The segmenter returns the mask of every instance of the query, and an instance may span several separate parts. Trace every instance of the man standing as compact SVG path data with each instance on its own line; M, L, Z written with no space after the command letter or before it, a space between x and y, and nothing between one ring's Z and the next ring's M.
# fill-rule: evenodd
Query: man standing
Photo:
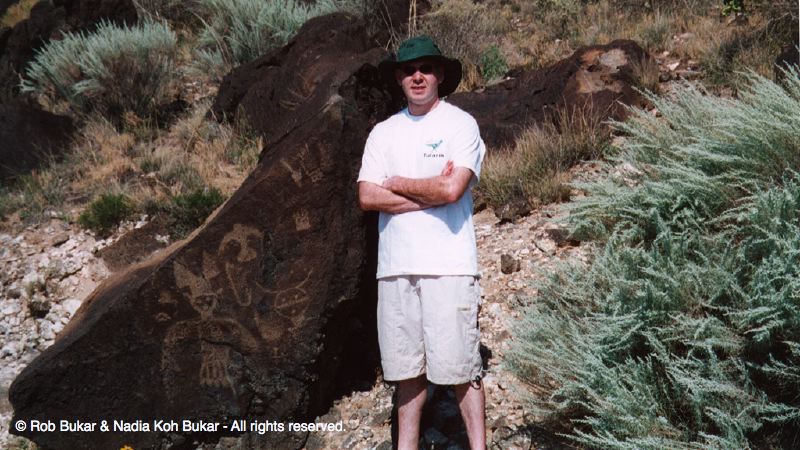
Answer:
M378 290L378 331L384 379L397 382L398 414L398 449L403 450L418 449L420 417L426 396L427 380L436 384L453 385L472 449L485 449L485 400L481 377L480 340L477 319L480 296L470 188L477 182L485 150L476 121L467 113L439 98L454 92L460 81L462 70L459 60L444 57L430 37L421 36L402 42L395 58L381 63L380 68L385 78L401 89L408 103L408 107L375 126L367 141L358 180L359 198L361 209L379 211Z

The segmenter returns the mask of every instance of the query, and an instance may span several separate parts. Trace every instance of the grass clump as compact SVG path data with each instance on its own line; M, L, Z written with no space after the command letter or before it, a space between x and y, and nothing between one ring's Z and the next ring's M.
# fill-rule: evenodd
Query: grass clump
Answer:
M129 198L122 194L117 194L105 193L90 204L86 211L81 214L78 219L78 223L84 228L92 230L100 236L105 237L109 235L118 224L130 216L134 210L133 206Z
M609 132L596 116L587 111L573 110L572 114L564 111L560 114L558 126L551 122L532 127L521 134L517 139L513 148L493 152L488 155L484 164L478 190L487 203L497 211L508 205L518 205L524 210L530 210L541 204L569 199L570 188L566 184L567 170L578 162L598 158L604 154L609 144Z
M78 113L99 112L120 125L124 112L131 112L140 117L154 117L162 106L170 101L172 85L176 79L175 62L177 54L177 38L167 24L147 20L133 27L115 25L103 20L92 33L64 33L63 39L51 41L38 51L34 60L27 66L21 86L23 91L32 92L55 109L58 102L64 101L72 111Z
M225 199L220 191L214 187L210 189L198 189L191 192L173 197L170 204L167 209L169 228L175 238L180 239L188 235L189 233L202 224L205 220Z
M765 78L752 74L738 101L715 98L687 85L676 91L673 99L650 98L663 115L662 121L642 111L617 127L629 135L616 159L635 167L635 183L615 178L582 186L592 194L572 211L572 234L601 243L589 264L560 267L541 288L539 297L515 329L515 345L508 362L513 371L543 395L532 403L553 422L569 421L571 438L593 448L629 449L686 448L761 448L790 447L798 440L800 337L799 297L800 263L800 138L795 131L800 123L800 78L793 72L786 90Z

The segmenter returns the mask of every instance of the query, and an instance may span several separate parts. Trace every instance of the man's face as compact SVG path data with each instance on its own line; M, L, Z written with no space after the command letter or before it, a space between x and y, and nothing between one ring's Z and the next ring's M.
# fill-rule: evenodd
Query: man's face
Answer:
M402 64L395 72L396 78L410 104L422 106L429 104L438 98L438 88L444 77L443 68L435 59L423 58L418 60L413 61Z

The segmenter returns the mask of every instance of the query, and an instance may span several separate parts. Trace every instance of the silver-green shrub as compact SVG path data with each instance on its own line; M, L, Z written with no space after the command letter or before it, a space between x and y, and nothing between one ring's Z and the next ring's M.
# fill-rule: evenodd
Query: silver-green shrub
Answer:
M310 4L297 0L197 0L200 15L203 20L203 28L200 32L196 54L195 69L219 78L234 67L253 60L273 49L286 44L306 21L314 17L338 11L358 12L359 3L352 0L319 0Z
M670 99L651 98L663 115L661 120L638 111L630 121L616 125L628 134L617 160L635 167L625 176L583 186L592 194L573 211L572 224L574 233L599 239L599 246L590 263L560 267L545 284L515 331L515 348L507 362L520 378L546 394L531 401L552 420L571 419L573 439L590 447L623 449L780 447L782 442L797 442L800 413L800 181L800 78L793 72L785 90L769 80L750 74L750 89L735 100L718 99L686 86Z
M21 85L23 91L33 92L53 103L65 100L73 111L81 113L96 111L106 114L112 119L117 119L128 110L142 117L149 117L156 113L159 107L170 100L168 91L176 78L175 63L177 52L177 37L166 23L147 21L135 26L119 26L103 20L94 32L64 33L62 39L49 41L36 55L25 71L25 77Z

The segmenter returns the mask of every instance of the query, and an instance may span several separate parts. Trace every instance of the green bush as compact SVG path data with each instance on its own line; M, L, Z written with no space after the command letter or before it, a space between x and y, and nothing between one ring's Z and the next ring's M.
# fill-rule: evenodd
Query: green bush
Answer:
M479 64L481 75L486 81L502 78L509 69L506 61L503 55L497 46L493 45L485 50L481 55L479 60Z
M204 25L199 37L199 48L196 52L195 68L200 71L220 78L232 68L253 60L273 49L286 44L306 21L314 17L338 11L352 11L355 5L354 1L319 0L310 4L297 0L197 0L198 6Z
M79 224L84 228L92 230L102 237L108 236L119 223L130 216L133 211L133 206L131 201L123 194L111 194L107 193L103 194L89 205L88 209L81 214L78 219Z
M208 216L225 200L222 194L216 187L211 189L198 189L186 194L178 195L172 198L171 204L168 208L168 220L173 237L179 239L184 237L203 223Z
M36 55L25 71L25 78L20 85L23 91L32 92L51 102L66 101L73 111L81 113L97 110L119 123L124 112L129 111L141 117L151 117L158 113L160 107L170 101L170 87L176 79L175 64L177 53L177 38L166 23L147 21L133 27L119 26L103 20L93 33L64 33L62 39L48 42Z
M671 100L650 97L664 116L660 119L638 110L630 121L616 126L629 135L616 161L633 167L614 179L583 185L592 194L574 209L571 219L574 236L595 237L604 243L588 264L562 267L539 289L540 295L515 330L515 347L507 362L520 378L546 393L533 403L552 420L572 420L572 439L594 448L634 449L689 448L770 448L797 441L800 412L800 295L800 180L796 171L800 168L800 79L794 72L785 89L762 77L749 75L750 87L736 100L716 98L686 86L675 91Z

